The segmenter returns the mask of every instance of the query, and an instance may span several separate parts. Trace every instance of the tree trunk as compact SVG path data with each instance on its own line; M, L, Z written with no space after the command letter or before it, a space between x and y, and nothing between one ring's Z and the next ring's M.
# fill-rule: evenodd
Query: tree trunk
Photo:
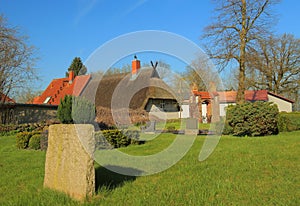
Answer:
M246 49L246 36L247 32L246 11L246 0L242 0L242 5L241 9L242 15L242 27L240 33L240 48L239 67L239 81L237 95L236 100L237 104L240 104L245 102L245 94L244 96L245 90L245 73Z

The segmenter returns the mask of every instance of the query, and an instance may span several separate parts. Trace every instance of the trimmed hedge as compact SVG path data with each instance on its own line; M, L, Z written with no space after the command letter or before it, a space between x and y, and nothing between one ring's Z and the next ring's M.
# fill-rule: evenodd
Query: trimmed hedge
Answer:
M260 136L278 134L279 130L278 129L278 116L279 114L277 105L267 102L256 102L252 103L248 102L243 104L233 105L228 106L226 114L225 131L227 134L231 134L235 136Z
M40 148L40 144L41 136L40 134L36 134L32 136L29 141L28 148L30 149L39 150Z
M16 145L18 149L25 149L29 148L29 143L31 138L35 135L39 135L40 138L40 134L37 132L21 132L16 135ZM37 140L33 140L33 142L31 144L32 147L34 147L35 141L37 141ZM37 138L36 136L35 138Z
M0 134L1 134L5 135L6 133L11 134L13 134L21 132L27 132L38 131L42 131L44 127L52 123L41 122L39 123L29 123L25 124L11 125L13 124L8 125L0 124Z
M110 148L116 148L125 147L130 145L133 144L137 145L143 143L142 141L139 141L140 133L139 131L131 130L122 130L124 131L116 130L103 130L105 131L97 132L95 134L96 143L96 147L97 149Z
M117 127L126 126L128 123L128 117L129 115L131 125L132 124L137 125L145 124L148 120L149 122L149 115L145 110L139 109L119 109L114 112L114 115L117 115L114 118L111 109L109 108L98 106L96 110L97 110L95 121L100 125L98 126L102 129L109 129L113 127ZM118 119L118 122L115 122L115 118Z
M289 113L285 112L281 112L279 115L279 121L278 125L279 129L280 132L289 131L293 131L300 130L300 112L293 112Z

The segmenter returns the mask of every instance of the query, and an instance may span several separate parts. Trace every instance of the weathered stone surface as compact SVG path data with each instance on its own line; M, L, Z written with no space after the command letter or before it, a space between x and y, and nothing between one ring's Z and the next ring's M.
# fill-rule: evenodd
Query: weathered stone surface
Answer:
M185 134L190 135L197 135L199 130L198 129L198 119L193 118L189 118L188 120L187 118L186 125Z
M93 155L95 148L95 141L93 135L94 127L91 125L78 124L74 125L57 124L59 125L52 125L49 127L48 146L46 155L44 187L64 192L66 193L75 199L82 200L94 193L95 189L95 175Z

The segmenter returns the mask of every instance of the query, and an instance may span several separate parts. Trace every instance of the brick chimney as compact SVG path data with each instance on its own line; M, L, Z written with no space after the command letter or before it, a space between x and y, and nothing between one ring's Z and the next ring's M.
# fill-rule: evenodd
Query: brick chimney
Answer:
M72 84L75 77L74 71L70 70L72 71L69 71L69 84Z
M134 57L134 60L132 60L132 75L135 75L139 72L140 68L140 61L138 60L136 54Z

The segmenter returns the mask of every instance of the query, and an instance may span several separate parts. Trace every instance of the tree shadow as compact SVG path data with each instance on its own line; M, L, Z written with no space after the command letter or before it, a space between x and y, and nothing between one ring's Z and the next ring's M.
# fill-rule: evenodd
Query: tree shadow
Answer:
M137 174L141 174L143 172L132 168L121 167L119 166L108 165L105 167L98 165L100 164L95 163L95 184L96 194L100 188L104 187L109 190L112 190L118 187L121 187L126 182L130 182L135 180L136 178ZM106 168L107 167L113 170L119 170L126 171L126 173L135 174L136 176L132 176L120 174L112 171Z

